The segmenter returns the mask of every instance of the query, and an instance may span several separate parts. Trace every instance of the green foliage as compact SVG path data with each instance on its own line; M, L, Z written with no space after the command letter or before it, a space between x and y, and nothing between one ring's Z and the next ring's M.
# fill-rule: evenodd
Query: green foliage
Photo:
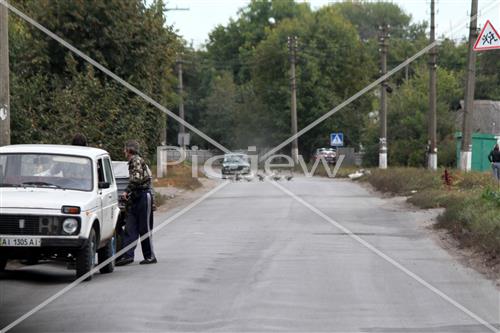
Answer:
M388 132L388 156L390 165L397 165L417 167L425 165L428 136L427 132L428 122L428 86L429 76L427 66L423 66L416 69L416 73L412 79L406 81L393 92L389 99L387 120ZM453 146L454 116L450 110L452 102L460 96L462 91L455 74L443 68L438 68L437 76L439 83L438 87L437 114L438 124L437 128L438 142L438 147L442 147L446 154L443 159L438 160L440 165L453 165L455 158L452 152ZM378 148L373 143L377 142L378 134L378 123L370 128L368 124L364 139L367 144L371 149L367 151L367 161L377 162L375 154L378 155Z
M500 100L500 50L490 50L490 51L479 54L478 59L476 83L475 98L478 99L483 99Z
M445 212L439 217L437 227L448 229L461 242L463 246L472 246L489 254L493 257L500 255L500 208L497 194L488 194L477 192L472 192L460 199L454 200L449 203Z
M313 11L308 5L287 1L251 1L249 5L241 10L238 17L226 26L219 26L211 32L206 52L201 52L207 66L201 75L213 84L217 83L215 72L230 71L235 88L230 90L237 102L233 104L230 118L234 120L234 129L224 130L222 141L233 143L231 147L242 148L247 144L267 147L275 145L290 136L290 58L287 42L288 37L297 36L299 41L296 71L297 93L298 127L303 128L378 77L378 26L390 23L391 35L388 64L390 69L427 45L426 23L412 24L411 17L395 4L378 2L345 2L332 4ZM394 92L389 99L389 163L406 166L421 166L425 164L427 140L428 80L427 60L425 56L389 80ZM301 154L310 155L316 147L328 145L329 132L343 131L347 145L365 149L364 163L368 165L378 164L378 99L376 94L367 94L298 138ZM455 162L453 140L454 122L450 108L456 105L463 93L462 76L463 46L446 39L443 43L443 60L438 72L438 147L444 154L439 160L440 165L448 166ZM206 94L195 107L199 114L208 113ZM199 117L201 127L212 128L208 117ZM268 19L274 17L275 25ZM246 126L241 126L239 121L244 121Z
M143 145L143 152L151 158L155 152L160 133L166 118L160 112L101 73L88 66L82 59L73 56L67 49L15 16L11 16L10 25L11 58L12 134L12 143L69 143L74 133L81 132L88 137L91 145L100 146L110 151L115 159L123 159L122 148L124 140L132 138L139 140ZM172 71L176 51L180 45L171 27L166 27L162 1L155 1L147 8L141 0L123 1L40 1L16 0L13 4L55 33L162 104L169 105L175 98L172 87L176 83Z
M233 81L232 76L229 72L221 72L221 74L216 76L213 81L211 91L205 100L206 112L203 116L204 132L215 140L225 146L232 144L231 139L235 134L236 119L235 118L235 110L237 110L237 88Z
M226 142L232 142L234 148L241 148L245 145L256 145L260 147L268 147L278 144L290 135L290 93L288 36L298 36L298 55L296 68L298 124L299 128L305 127L339 103L362 88L377 71L375 62L369 57L355 27L342 14L336 6L328 6L313 12L307 4L300 4L290 1L252 1L240 14L237 20L231 22L225 27L219 26L211 34L207 49L207 58L216 71L222 70L220 62L225 62L225 67L232 72L236 90L237 102L231 112L238 130L225 129ZM361 125L371 103L371 97L364 97L333 117L323 122L300 138L300 149L307 157L316 147L328 145L329 132L343 129L347 144L356 146L360 143ZM201 117L202 127L211 128L209 117ZM208 114L208 106L200 102L199 109ZM268 21L272 17L276 21L274 25ZM216 76L212 76L213 84L217 83Z
M490 187L488 187L482 192L481 196L483 199L491 202L495 204L499 207L500 207L500 191L496 190L494 190Z

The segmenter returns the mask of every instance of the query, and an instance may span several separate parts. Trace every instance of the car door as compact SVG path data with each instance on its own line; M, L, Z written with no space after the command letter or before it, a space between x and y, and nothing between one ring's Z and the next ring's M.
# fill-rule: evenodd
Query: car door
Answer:
M103 214L105 222L105 226L102 228L106 231L106 235L112 235L114 228L114 221L116 217L115 215L117 211L118 203L118 194L116 188L116 184L115 179L111 165L111 161L108 157L104 157L103 160L104 174L104 178L109 187L103 190L103 199L102 203L103 207Z
M109 157L103 157L98 159L98 170L99 182L104 182L109 184L109 188L101 188L99 193L101 201L101 206L102 218L101 223L102 237L106 238L110 237L113 233L114 227L113 223L114 219L115 210L117 206L117 196L115 180L112 173L110 160Z

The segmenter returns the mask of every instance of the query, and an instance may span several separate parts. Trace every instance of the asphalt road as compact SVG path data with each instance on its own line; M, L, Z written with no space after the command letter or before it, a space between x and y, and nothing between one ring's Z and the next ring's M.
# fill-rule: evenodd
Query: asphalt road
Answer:
M140 266L141 253L139 249L134 264L117 268L113 274L95 276L91 283L83 283L48 305L16 327L12 331L27 332L231 331L374 332L492 332L488 328L369 249L271 184L258 182L229 184L154 235L155 250L159 261L157 265ZM279 183L335 220L476 315L499 328L500 316L500 293L492 282L461 264L436 243L423 223L432 214L424 211L414 211L393 200L380 199L353 182L338 180L297 178L292 181ZM0 327L5 326L73 281L73 272L54 265L45 264L20 268L0 275ZM157 224L164 220L172 212L156 217Z

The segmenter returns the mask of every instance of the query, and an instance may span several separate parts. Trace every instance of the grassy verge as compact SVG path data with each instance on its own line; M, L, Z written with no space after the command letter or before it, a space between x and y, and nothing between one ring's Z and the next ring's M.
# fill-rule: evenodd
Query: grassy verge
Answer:
M166 203L166 202L168 199L168 197L167 196L156 191L154 193L154 203L156 207L159 207Z
M497 184L488 173L471 172L463 173L455 170L451 171L451 184L445 185L442 177L444 171L430 172L424 169L408 168L392 168L387 170L372 169L370 175L365 176L363 180L368 182L378 190L387 193L409 196L408 201L421 208L445 208L444 213L439 216L436 227L446 229L460 242L461 246L474 248L485 253L492 264L500 263L500 192Z

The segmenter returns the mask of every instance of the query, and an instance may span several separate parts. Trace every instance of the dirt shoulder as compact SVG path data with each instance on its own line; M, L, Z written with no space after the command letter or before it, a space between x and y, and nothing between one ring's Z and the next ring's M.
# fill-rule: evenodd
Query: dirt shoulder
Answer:
M199 182L201 183L201 186L193 190L174 187L175 186L161 187L155 187L155 191L165 196L165 201L162 205L157 208L157 213L163 213L173 209L185 206L202 196L217 186L219 182L215 180L206 178L199 178Z
M358 182L358 184L364 188L371 194L375 196L388 201L388 203L403 210L412 211L423 211L428 212L425 219L421 220L421 225L427 232L430 238L438 244L442 248L446 250L450 255L464 266L472 268L487 278L495 283L496 287L500 289L500 258L493 258L489 255L472 247L465 247L449 230L436 227L438 216L444 213L445 208L438 208L426 209L418 207L408 202L409 196L398 196L377 191L369 182Z

